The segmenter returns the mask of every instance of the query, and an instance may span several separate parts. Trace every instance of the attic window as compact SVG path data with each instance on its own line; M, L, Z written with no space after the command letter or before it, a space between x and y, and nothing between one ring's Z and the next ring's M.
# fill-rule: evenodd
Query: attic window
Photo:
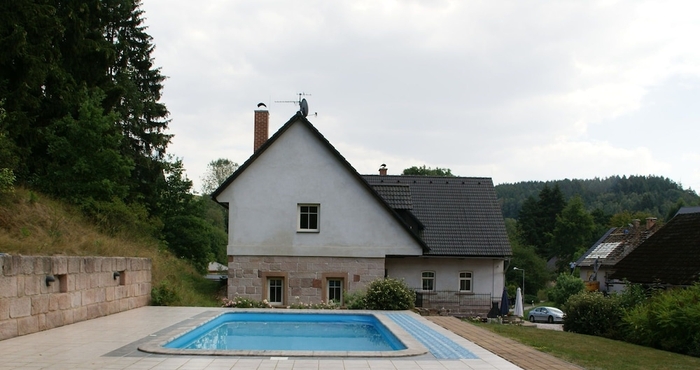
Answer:
M298 232L319 232L319 218L320 204L298 204Z

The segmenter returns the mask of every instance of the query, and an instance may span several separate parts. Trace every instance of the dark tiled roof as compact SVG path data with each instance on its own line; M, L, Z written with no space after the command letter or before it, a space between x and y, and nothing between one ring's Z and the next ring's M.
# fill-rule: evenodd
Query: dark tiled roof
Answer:
M634 283L655 283L673 285L690 285L697 282L700 277L700 209L694 210L685 209L681 211L665 225L614 266L616 270L610 277L617 279L626 279Z
M410 210L413 209L410 187L407 185L377 185L373 186L374 190L394 209Z
M490 178L441 177L363 175L364 179L382 196L387 192L377 189L389 186L407 186L410 190L411 201L413 208L411 212L425 226L420 235L430 249L425 255L502 257L512 255L511 249L506 232L503 217L497 200L494 186ZM388 204L392 204L391 200L386 200Z
M648 228L645 226L630 226L614 228L609 229L597 242L576 261L577 266L592 267L597 259L600 266L613 266L624 257L632 251L659 229L655 222L653 227Z

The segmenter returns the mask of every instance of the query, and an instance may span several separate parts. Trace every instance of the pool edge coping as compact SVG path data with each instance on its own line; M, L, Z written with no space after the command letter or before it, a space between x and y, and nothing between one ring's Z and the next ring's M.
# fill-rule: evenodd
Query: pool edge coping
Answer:
M410 311L381 311L359 310L343 310L275 309L244 309L229 308L225 309L213 309L199 315L194 326L191 319L184 320L177 324L169 331L160 335L152 334L153 339L139 346L138 350L142 352L165 355L223 356L279 357L369 357L378 358L418 356L428 354L429 350L416 338L403 329L400 325L388 317L384 313L401 313L418 316ZM296 313L351 314L363 314L372 315L397 337L397 339L407 348L402 350L386 351L305 351L283 350L202 350L166 348L164 345L189 331L197 328L228 312L257 312Z

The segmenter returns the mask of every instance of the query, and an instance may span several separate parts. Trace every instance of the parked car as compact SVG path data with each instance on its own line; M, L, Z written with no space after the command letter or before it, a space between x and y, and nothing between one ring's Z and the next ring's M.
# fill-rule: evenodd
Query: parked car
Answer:
M552 323L559 322L563 322L565 316L564 312L557 308L553 307L540 306L532 309L529 313L529 322L536 322L538 321Z

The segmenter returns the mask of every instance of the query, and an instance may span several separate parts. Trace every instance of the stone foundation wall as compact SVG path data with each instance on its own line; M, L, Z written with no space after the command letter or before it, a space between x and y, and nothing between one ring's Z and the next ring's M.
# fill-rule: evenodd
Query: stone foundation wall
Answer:
M0 340L36 332L144 306L149 304L151 287L151 259L118 257L19 256L1 255L0 260Z
M321 301L327 301L325 290L327 278L343 279L343 291L350 292L364 288L366 284L376 279L384 277L385 270L384 263L384 258L357 258L323 257L256 256L229 256L228 271L228 295L230 300L236 295L251 299L262 300L267 298L266 286L268 277L281 277L284 281L284 305L289 305L298 300L305 303L317 303Z

